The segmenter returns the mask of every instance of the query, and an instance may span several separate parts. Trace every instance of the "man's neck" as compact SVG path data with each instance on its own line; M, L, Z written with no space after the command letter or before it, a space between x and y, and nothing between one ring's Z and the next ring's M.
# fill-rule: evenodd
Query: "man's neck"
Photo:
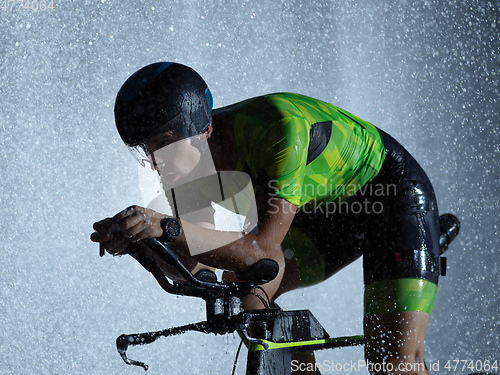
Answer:
M217 171L234 171L236 168L238 155L232 122L228 116L218 115L213 118L213 133L208 141L215 167Z

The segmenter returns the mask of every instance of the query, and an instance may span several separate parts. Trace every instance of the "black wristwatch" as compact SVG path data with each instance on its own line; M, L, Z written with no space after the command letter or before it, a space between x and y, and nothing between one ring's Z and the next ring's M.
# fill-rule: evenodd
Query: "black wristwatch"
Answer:
M163 231L161 238L162 239L170 243L174 242L182 233L182 227L179 221L175 218L168 217L164 217L160 222L161 227Z

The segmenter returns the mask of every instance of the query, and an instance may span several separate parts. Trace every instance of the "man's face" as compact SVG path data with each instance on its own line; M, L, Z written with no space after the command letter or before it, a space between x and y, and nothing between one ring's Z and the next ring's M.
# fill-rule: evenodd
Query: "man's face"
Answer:
M216 171L208 142L208 138L211 133L211 128L205 133L189 138L183 139L171 133L163 133L141 146L142 154L142 161L147 160L151 165L151 169L156 172L153 177L160 177L161 188L157 189L156 180L148 178L143 174L145 186L140 191L147 200L146 206L166 214L175 216L192 223L200 222L200 217L206 217L207 208L212 215L216 226L219 230L240 232L248 232L253 230L257 224L257 212L254 191L250 176L243 172L233 171ZM184 234L191 255L195 255L212 249L199 246L198 231L184 228Z
M194 141L201 136L181 139L171 132L167 132L159 135L146 143L151 164L153 169L158 171L162 179L166 183L171 183L176 182L188 176L200 162L201 155L200 150L193 145Z

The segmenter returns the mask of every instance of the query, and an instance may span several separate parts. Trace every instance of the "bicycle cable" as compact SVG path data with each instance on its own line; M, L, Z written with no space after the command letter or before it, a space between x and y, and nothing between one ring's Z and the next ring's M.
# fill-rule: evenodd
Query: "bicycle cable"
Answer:
M270 307L268 303L263 297L256 293L252 292L251 292L247 295L252 295L258 298L263 304L266 309Z
M237 363L239 356L240 351L243 343L243 339L241 339L236 353L235 360L233 366L232 375L236 375L235 374Z
M252 292L249 293L249 295L253 295L257 297L263 304L266 309L270 308L271 302L269 297L266 291L260 286L254 286L254 289L260 289L264 294L267 300L267 301L261 296L256 293ZM234 360L233 366L232 375L235 375L235 373L239 356L243 342L243 338L241 338L235 357L235 362Z
M271 304L271 302L269 297L267 293L263 287L259 285L255 286L254 285L254 289L260 289L264 294L267 300L268 304L269 307Z

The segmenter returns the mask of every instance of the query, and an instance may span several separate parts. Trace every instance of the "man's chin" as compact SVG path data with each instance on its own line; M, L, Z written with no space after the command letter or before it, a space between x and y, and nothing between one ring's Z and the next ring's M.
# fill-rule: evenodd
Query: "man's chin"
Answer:
M178 173L165 176L161 176L161 181L164 188L174 188L183 184L191 181L191 179L187 178L191 176L187 175L184 175L181 173Z
M161 179L163 183L168 184L172 184L178 181L180 178L181 177L179 173L164 175L163 176L160 172Z

